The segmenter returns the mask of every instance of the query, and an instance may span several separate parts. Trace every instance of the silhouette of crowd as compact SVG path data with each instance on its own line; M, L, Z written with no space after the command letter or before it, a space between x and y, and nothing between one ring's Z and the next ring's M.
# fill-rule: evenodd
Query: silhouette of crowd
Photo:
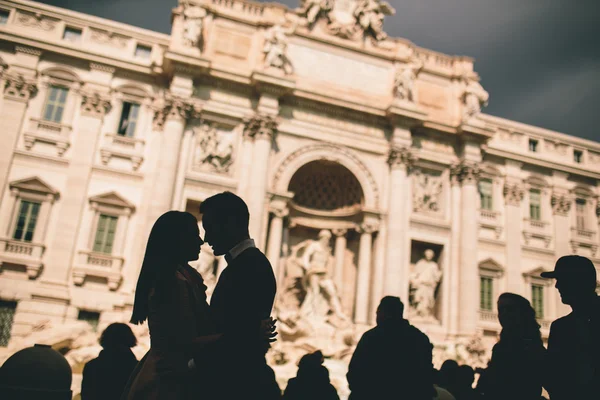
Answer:
M325 358L320 350L301 357L296 377L291 378L282 393L265 358L271 345L276 339L276 321L271 316L276 290L276 281L269 261L255 245L248 232L249 212L243 200L228 191L206 199L200 207L205 236L201 239L197 219L188 212L170 211L161 216L152 227L137 285L131 323L138 324L148 321L152 347L139 363L131 350L138 342L128 325L117 323L108 326L99 341L103 349L97 358L87 363L83 371L82 400L109 399L136 400L190 399L335 400L339 398L324 364ZM377 309L376 326L363 334L350 360L347 376L351 400L375 399L446 400L541 400L544 388L552 400L599 399L596 387L600 382L600 297L596 294L597 278L594 264L585 257L571 255L559 258L553 271L541 273L543 277L554 279L563 303L572 307L572 312L552 323L546 349L543 342L535 312L528 300L515 293L503 293L497 300L498 318L502 329L486 369L476 369L447 359L438 371L433 365L433 346L428 337L404 317L404 305L398 297L384 296ZM187 263L196 259L204 242L211 246L215 255L223 255L228 264L220 275L209 305L203 277Z

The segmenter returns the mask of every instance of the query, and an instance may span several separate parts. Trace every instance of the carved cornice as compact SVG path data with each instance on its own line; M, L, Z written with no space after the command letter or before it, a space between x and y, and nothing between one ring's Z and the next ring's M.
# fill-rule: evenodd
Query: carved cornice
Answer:
M471 162L466 161L462 161L458 163L451 166L450 169L451 178L453 183L468 184L475 184L479 177L480 173L480 169L478 164Z
M572 200L571 196L566 193L553 192L551 198L551 204L554 215L568 216L572 204Z
M153 106L154 114L153 126L154 130L161 131L164 127L166 120L170 118L186 120L199 118L202 110L202 105L192 99L184 98L176 96L170 96L163 99L157 100Z
M42 52L40 49L29 47L17 45L16 47L15 45L15 52L20 53L36 56L38 57L41 56Z
M398 147L392 146L389 151L388 156L387 162L392 169L401 168L405 168L407 169L413 166L417 158L413 153L410 148L406 147Z
M4 93L5 97L9 98L13 100L27 102L37 91L37 87L35 81L31 79L26 79L21 75L7 73L5 76L5 82Z
M524 197L524 189L521 183L505 183L503 191L507 204L515 206L520 206L521 202Z
M108 73L113 74L115 73L116 69L115 67L110 66L103 64L90 62L90 69Z
M82 99L82 108L81 112L83 116L84 115L101 118L110 110L111 106L111 102L109 96L105 94L101 94L97 92L85 92L85 91L81 93Z
M256 139L268 139L272 140L275 136L277 132L277 128L278 124L276 119L274 116L257 113L252 116L244 119L244 128L243 133L245 137Z

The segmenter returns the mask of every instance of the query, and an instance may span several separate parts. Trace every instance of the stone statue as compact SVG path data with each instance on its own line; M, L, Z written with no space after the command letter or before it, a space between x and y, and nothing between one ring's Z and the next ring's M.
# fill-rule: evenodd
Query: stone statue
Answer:
M386 15L393 15L395 12L394 8L387 2L378 0L359 0L353 14L358 24L366 35L370 36L378 42L387 39L387 34L383 30L383 20Z
M433 259L435 254L433 250L427 249L424 253L424 258L418 261L410 278L410 283L413 293L413 305L415 314L420 317L430 318L433 317L433 309L435 305L435 291L441 278L442 274L438 265Z
M342 308L333 280L328 276L329 266L333 261L332 250L329 243L331 238L331 233L327 230L320 230L318 241L311 241L307 244L302 258L301 265L305 271L305 283L306 295L300 309L300 314L306 317L312 318L313 316L324 317L330 311L335 315L342 320L347 320Z
M195 5L186 5L183 12L184 19L183 28L183 42L186 46L193 47L199 47L202 45L203 35L203 25L204 19L207 15L206 9Z
M423 61L415 59L407 64L401 66L397 71L394 84L394 93L396 98L407 101L414 102L415 98L414 85L418 75L423 67Z
M306 18L308 25L311 26L316 22L320 15L325 14L332 10L334 4L334 0L303 0L301 7L296 10L298 14Z
M287 75L291 74L293 70L291 63L287 56L287 49L288 41L285 30L279 25L275 25L266 31L263 52L265 55L265 68L274 68L282 71Z
M232 142L223 138L219 140L217 130L213 127L209 125L203 125L199 131L199 142L196 148L195 159L195 164L203 166L206 165L211 169L217 172L228 172L229 168L233 162L233 147Z
M487 106L488 102L489 96L488 92L484 90L480 83L474 80L469 80L467 86L463 94L464 111L463 112L463 120L467 121L472 118L478 115L481 111L482 106Z
M416 212L436 212L440 211L440 200L443 188L442 184L442 180L438 177L422 173L415 174L414 185L413 210Z

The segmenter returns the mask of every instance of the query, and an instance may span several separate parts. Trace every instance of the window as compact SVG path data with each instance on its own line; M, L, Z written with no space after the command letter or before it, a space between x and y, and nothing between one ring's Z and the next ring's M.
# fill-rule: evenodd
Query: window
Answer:
M533 152L537 152L538 146L538 140L533 139L529 139L529 151Z
M0 347L7 347L11 337L11 332L15 313L17 304L16 302L0 301Z
M586 207L587 203L585 199L580 198L576 198L576 225L577 229L582 230L584 230L586 226Z
M6 25L8 21L9 15L9 11L5 10L0 10L0 25Z
M493 186L492 181L488 179L483 180L479 181L479 189L481 204L481 209L486 210L493 210Z
M22 200L20 204L19 212L16 223L13 235L13 239L28 242L32 242L41 204L42 203Z
M137 58L146 59L150 59L152 50L151 47L146 46L138 44L136 47L135 53L135 57Z
M139 114L140 105L138 104L128 102L124 102L118 129L118 135L129 137L133 137L134 136Z
M74 42L78 42L81 40L82 34L82 30L77 28L70 27L66 27L63 34L63 39L67 41Z
M480 309L486 311L492 311L493 309L492 298L493 300L493 278L489 277L481 276L480 279Z
M67 88L55 86L51 86L49 89L44 110L43 117L45 120L59 123L61 122L68 92Z
M94 332L96 332L99 324L100 314L101 313L96 312L81 310L80 310L78 314L78 320L88 322L92 328Z
M574 153L574 162L577 163L582 163L583 159L583 152L578 150L575 150Z
M93 248L93 251L101 253L110 254L112 253L113 244L117 225L118 217L104 214L100 214L99 217L96 232Z
M536 317L538 319L544 319L544 286L537 284L532 284L532 306L535 311Z
M541 221L541 191L538 189L531 189L529 192L530 215L530 219L536 221Z

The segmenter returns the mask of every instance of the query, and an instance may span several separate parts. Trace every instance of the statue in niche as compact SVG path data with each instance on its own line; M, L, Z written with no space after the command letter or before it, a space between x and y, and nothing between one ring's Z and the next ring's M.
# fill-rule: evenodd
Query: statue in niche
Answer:
M397 99L415 102L415 98L414 85L418 75L423 67L423 62L418 59L413 59L407 64L400 66L396 74L394 85L394 93Z
M279 25L275 25L266 31L263 52L265 55L265 64L266 68L274 68L282 71L287 75L291 74L293 70L291 63L287 56L287 49L288 41L285 30Z
M328 14L333 8L334 4L334 0L303 0L301 7L296 10L299 15L305 17L309 26L312 26L322 14Z
M442 181L439 177L421 173L415 175L413 210L416 212L439 212L440 210L441 196L443 188Z
M196 146L195 164L202 166L206 166L214 171L222 173L228 171L233 162L233 146L230 140L218 137L218 133L216 128L209 125L203 125L198 131L199 141L197 148Z
M183 42L186 46L193 47L201 47L203 38L203 30L204 20L207 15L207 10L196 5L192 6L188 4L184 6L183 17L184 15L183 32Z
M393 15L395 12L394 8L387 2L378 0L359 0L353 13L358 24L365 34L365 35L369 35L378 42L386 39L387 35L383 30L383 23L385 15Z
M484 89L478 81L472 80L467 80L467 86L462 96L464 108L463 113L463 119L467 121L481 113L482 106L487 106L489 98L489 94Z
M428 249L424 251L424 258L418 261L413 271L410 276L410 283L412 295L412 304L415 315L419 317L428 318L433 318L433 311L435 304L435 295L436 289L442 277L442 273L437 263L433 259L435 255L434 250Z

